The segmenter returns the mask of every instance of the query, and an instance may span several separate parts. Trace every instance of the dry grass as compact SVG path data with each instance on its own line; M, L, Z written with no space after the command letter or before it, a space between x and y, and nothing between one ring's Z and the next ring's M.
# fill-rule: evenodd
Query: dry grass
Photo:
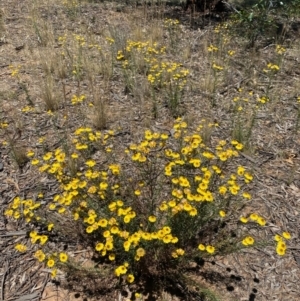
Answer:
M287 257L279 260L271 249L258 249L231 256L217 258L213 261L207 261L202 269L191 269L190 278L198 282L200 286L217 291L222 300L266 300L299 300L299 263L295 259L300 257L299 248L300 146L299 133L300 121L299 84L300 28L290 29L282 43L286 51L281 56L276 51L277 40L273 40L267 44L258 40L257 48L247 49L247 41L221 28L221 33L216 33L216 27L221 25L212 19L208 21L196 13L194 19L196 28L190 28L190 15L177 6L153 5L136 7L113 2L73 1L69 0L29 1L0 3L0 54L0 124L1 161L5 164L4 172L0 172L2 207L6 206L18 193L34 198L41 190L49 201L57 188L51 180L39 179L25 157L25 150L33 149L41 153L52 150L66 143L66 139L78 126L90 126L96 129L114 129L118 134L120 145L127 145L142 135L145 128L171 131L175 115L181 115L192 126L205 118L207 125L202 133L206 144L218 139L239 139L246 147L240 158L241 164L249 164L257 181L251 188L253 197L251 208L263 213L269 219L268 230L276 234L282 228L291 232L293 237ZM149 41L150 45L156 43L168 50L161 56L166 60L180 63L190 71L182 98L176 105L175 112L170 110L163 90L152 90L147 78L147 70L142 56L135 55L135 72L125 75L121 61L116 61L117 51L125 49L129 39L135 41ZM25 235L11 236L0 236L3 268L0 272L4 289L1 293L4 299L21 296L15 289L14 282L31 292L36 283L29 284L34 267L25 272L18 271L20 278L4 267L4 260L10 263L21 259L12 248L12 242L28 241ZM1 235L24 229L25 224L8 221L1 214L0 221ZM187 298L193 299L195 288L193 284L187 289L173 287L170 291L180 299ZM176 28L166 28L165 21L166 17L178 18L180 23ZM76 242L68 248L75 254L81 254L83 246ZM9 65L21 66L17 77L12 77ZM278 71L264 72L270 62L281 67ZM119 295L113 291L100 298L108 300L116 299ZM74 94L78 98L83 95L86 99L73 106L71 101ZM16 124L22 124L22 135L13 137ZM161 295L158 300L175 300L169 292ZM88 294L88 276L79 291ZM213 134L209 123L218 123L217 133ZM264 96L270 99L264 105L256 100ZM21 111L27 105L33 105L34 111ZM218 47L217 51L208 51L211 45ZM213 67L213 63L225 69L219 70ZM18 164L15 168L9 153ZM76 289L76 279L72 279L72 284ZM234 51L233 56L227 51ZM94 296L98 293L95 287Z

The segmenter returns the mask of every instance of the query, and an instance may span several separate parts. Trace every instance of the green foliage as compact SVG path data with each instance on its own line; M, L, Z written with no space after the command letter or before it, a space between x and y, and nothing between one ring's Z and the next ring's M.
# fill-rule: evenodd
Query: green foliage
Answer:
M245 1L240 4L242 9L234 14L233 18L234 22L233 28L236 33L241 34L249 40L249 45L253 47L255 43L259 38L278 39L282 33L280 27L282 26L282 22L289 22L293 16L299 14L300 10L300 2L296 0L279 1L281 0L260 0L258 1Z
M268 5L267 0L261 0L249 9L242 10L234 15L234 28L236 28L236 32L243 32L243 34L246 34L246 38L249 40L250 46L253 47L258 38L264 35L272 29L275 25L274 21L274 17L271 13L272 7Z

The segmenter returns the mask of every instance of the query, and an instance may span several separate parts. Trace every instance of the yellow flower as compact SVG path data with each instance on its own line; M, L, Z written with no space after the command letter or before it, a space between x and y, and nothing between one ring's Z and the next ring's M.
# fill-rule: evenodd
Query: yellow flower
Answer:
M192 210L193 207L192 207L190 203L186 202L185 204L184 202L183 208L185 211L189 211Z
M15 211L13 217L16 219L20 218L20 212L16 211L16 213Z
M49 237L45 235L41 235L43 236L40 236L40 244L43 245L47 242L48 238Z
M120 166L115 164L113 164L109 166L109 168L112 172L112 174L116 175L120 174Z
M247 192L244 192L243 195L243 197L250 200L251 199L251 195Z
M236 195L238 194L238 190L237 187L239 186L231 186L229 189L231 193L231 194Z
M178 254L176 252L172 252L171 255L173 258L178 258Z
M131 244L131 242L129 241L125 241L123 244L124 249L127 253L129 251Z
M277 241L277 242L282 241L282 237L279 235L277 233L274 237L274 240Z
M254 244L254 239L250 236L249 235L246 239L248 245L250 245Z
M257 220L257 223L261 226L265 226L266 224L266 220L262 217L259 216Z
M92 233L94 230L95 229L91 226L88 226L86 229L87 234L88 233Z
M115 211L117 207L117 203L115 202L113 202L109 204L108 207L110 211Z
M8 123L4 122L6 123L2 123L1 122L0 127L4 129L8 127Z
M164 211L168 209L168 204L167 206L166 202L164 202L160 205L159 209L162 211Z
M252 213L250 216L250 219L253 221L257 221L258 219L258 215L256 213Z
M135 153L137 154L132 155L131 159L134 161L138 161L140 159L141 155L140 153Z
M253 176L251 174L247 173L244 174L245 180L245 182L248 183L253 180Z
M50 276L51 274L51 278L55 278L57 274L57 269L52 269L51 272Z
M73 159L77 159L79 157L77 153L72 153L71 156Z
M106 242L105 249L109 251L111 251L113 248L113 243L109 241L110 242Z
M192 208L189 212L189 215L192 216L196 216L197 214L198 213L196 208Z
M279 246L277 246L276 249L276 253L281 256L285 255L285 253L286 249Z
M164 226L162 230L164 234L168 234L171 233L171 228L167 226L165 226L165 228Z
M242 150L244 146L242 145L244 144L239 143L235 145L235 148L238 150Z
M218 71L220 71L224 69L223 67L218 65L214 63L213 62L212 68Z
M152 240L157 239L158 239L158 233L154 232L152 233L151 234L151 239L154 239Z
M99 185L100 190L106 190L108 186L108 183L104 182L101 182Z
M64 263L65 262L68 260L68 255L65 253L60 253L59 255L60 261Z
M206 250L209 254L213 254L215 252L215 248L212 246L208 245L207 247L206 245Z
M115 218L113 217L111 218L110 218L108 222L110 224L108 225L114 226L112 225L117 225L118 224Z
M56 159L58 162L63 163L65 160L65 153L62 152L56 155Z
M43 160L46 161L50 160L52 156L52 154L53 153L49 152L47 153L43 156Z
M79 215L76 211L73 216L74 220L78 220L79 219Z
M28 249L27 248L25 245L21 244L17 244L16 246L15 244L15 249L20 252L24 252Z
M127 282L131 283L134 282L134 278L135 280L134 275L130 274L128 274L127 279L126 277Z
M222 196L223 195L227 192L227 188L224 186L220 186L219 188L219 192Z
M66 208L62 207L58 210L58 213L63 214L66 210Z
M142 248L138 248L136 251L136 255L140 257L143 257L145 254L146 253L144 249Z
M202 152L204 153L202 154L205 158L210 159L211 159L215 158L214 154L211 153L207 151L204 151L206 152Z
M47 267L51 268L52 267L54 266L55 262L53 259L49 259L47 262Z
M193 166L197 168L198 167L200 167L201 163L200 159L192 159L188 162L194 165Z
M220 152L222 153L218 154L219 159L224 162L225 161L228 159L227 153L225 152Z
M167 167L169 166L165 167L165 175L167 176L171 176L172 174L172 172L171 167Z
M284 47L283 47L279 45L276 45L276 52L281 55L282 54L287 51L286 50Z
M102 243L97 243L96 247L94 248L98 251L99 251L103 250L104 246L104 244Z
M288 240L291 239L291 236L289 232L283 232L282 235L284 238Z
M119 266L116 270L115 268L115 272L116 276L119 276L123 274L126 274L127 270L127 268L123 265Z
M111 231L107 230L103 232L103 237L107 238L111 236L110 233L110 232Z
M149 216L148 220L152 223L154 223L156 221L156 217L152 215L150 216Z
M163 140L167 140L169 136L168 135L163 133L163 134L160 135L160 138Z
M249 220L245 217L241 217L240 220L242 223L247 223L248 221Z
M108 221L105 219L101 219L98 221L98 225L103 228L107 227Z
M109 260L114 261L115 259L115 254L110 254L109 256Z
M27 157L29 157L29 158L34 156L34 151L31 150L27 152Z
M176 243L178 242L178 238L176 237L172 237L171 243L175 244Z
M286 250L286 243L284 241L280 241L277 243L277 247L282 249Z
M33 244L37 242L40 238L40 237L36 232L35 236L34 233L31 237L32 231L30 234L31 239L31 243L33 243Z
M222 218L226 216L226 215L225 211L221 210L220 209L219 214Z
M218 51L218 48L215 46L211 44L208 48L207 47L208 52L214 52Z
M246 246L254 244L254 239L250 236L248 236L244 238L242 242L242 244Z
M237 170L237 174L240 176L243 176L245 172L245 168L242 166L238 166Z
M84 219L84 222L89 223L87 224L91 225L95 223L95 217L93 216L89 216L88 218Z
M37 165L39 162L39 160L37 159L33 159L31 162L32 165Z
M172 235L168 234L169 235L165 235L163 238L163 242L166 244L170 243L172 240Z
M200 251L204 251L206 249L205 246L206 245L200 244L199 244L198 248Z
M128 224L131 220L131 219L130 215L125 215L123 221L124 219L124 223Z
M172 201L169 201L168 205L172 208L176 206L176 202L174 200L170 200Z
M143 232L142 234L142 238L145 240L151 240L151 234L148 232Z
M5 210L5 214L4 212L5 216L11 216L9 217L13 216L13 210L12 209L9 209Z
M150 140L154 137L153 136L150 130L146 130L145 133L145 138L146 140Z
M89 167L92 167L96 165L96 162L93 160L89 160L84 163Z
M95 194L97 191L97 187L96 186L93 186L89 187L89 188L87 192L91 194Z
M118 234L120 231L118 227L116 226L111 227L111 230L110 230L112 234Z
M124 59L124 54L123 56L122 50L119 50L117 54L117 60L121 60Z
M35 256L38 260L40 262L44 261L46 256L45 255L42 250L37 250L34 255L34 258Z
M182 249L180 248L176 250L177 255L182 256L184 255L185 251Z

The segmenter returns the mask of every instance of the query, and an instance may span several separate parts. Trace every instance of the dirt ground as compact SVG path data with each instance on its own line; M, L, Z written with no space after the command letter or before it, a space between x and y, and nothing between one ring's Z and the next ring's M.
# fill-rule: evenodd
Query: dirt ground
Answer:
M144 8L106 2L83 2L80 17L62 18L64 12L59 1L50 0L39 3L29 0L5 0L0 3L0 86L0 122L6 122L12 125L9 130L0 134L0 281L0 300L11 301L60 300L118 300L125 299L118 291L105 296L92 296L84 289L88 282L69 289L63 272L59 273L58 281L51 281L48 270L32 258L33 250L22 254L13 249L16 243L28 243L27 228L23 222L8 220L3 214L7 206L17 195L26 196L42 187L47 191L47 197L51 199L51 189L56 188L53 182L36 174L27 161L20 169L14 161L11 149L1 143L8 140L7 135L16 142L17 148L39 147L36 141L41 136L52 137L52 147L60 142L54 133L43 109L40 79L44 77L41 53L51 56L52 45L42 44L46 38L32 24L34 17L39 18L40 28L49 23L57 37L67 32L75 33L82 32L97 36L120 28L124 31L132 25L132 15L137 22L144 19ZM277 256L271 247L250 249L234 254L209 260L190 277L202 285L216 291L222 301L236 300L241 301L300 301L300 133L295 130L297 107L294 101L300 94L299 34L295 30L290 32L290 38L285 42L287 46L286 63L282 77L276 80L276 88L280 96L268 109L257 116L251 139L252 150L241 156L240 161L252 169L255 180L251 190L252 195L251 208L264 213L267 220L266 233L270 230L274 234L284 230L289 231L293 237L288 244L287 254L283 257ZM180 21L184 38L189 41L189 49L181 48L183 53L186 49L185 65L192 70L191 85L186 94L184 112L188 119L197 121L203 119L221 121L220 135L226 134L231 123L230 115L225 102L234 96L232 91L247 79L238 69L254 65L257 57L269 57L269 46L260 47L253 56L252 50L243 49L236 60L236 70L220 90L218 100L221 105L211 109L207 102L209 98L199 85L206 64L202 60L202 52L209 42L209 36L215 25L214 21L206 22L196 16L192 27L190 13L177 6L167 6L155 13L160 17L177 17ZM108 88L103 78L96 79L105 96L108 128L119 128L129 134L121 137L119 142L125 145L139 135L147 127L170 130L173 119L164 106L155 121L149 113L149 106L141 93L134 96L126 94L118 76L114 76ZM65 128L72 130L83 121L73 118L76 114L74 107L66 106L60 110L61 116L69 116L56 124L57 137L62 137ZM26 83L29 95L38 109L35 115L23 114L21 110L28 102L28 94L11 75L11 64L22 66L22 80ZM68 99L76 90L77 82L69 80L65 87ZM81 262L88 262L89 258L83 250L78 251L74 245L74 253L78 252ZM156 298L163 300L179 300L168 292ZM88 91L88 82L82 84L82 91ZM149 22L155 18L149 13Z

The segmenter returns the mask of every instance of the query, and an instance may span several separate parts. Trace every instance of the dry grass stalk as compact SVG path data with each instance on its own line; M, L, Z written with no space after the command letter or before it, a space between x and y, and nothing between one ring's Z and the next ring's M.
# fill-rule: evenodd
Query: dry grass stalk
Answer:
M59 103L57 91L54 86L54 81L51 75L47 75L45 80L44 82L44 86L42 87L41 96L42 100L44 101L46 108L47 111L54 111L58 109L59 107Z
M98 130L102 130L106 128L107 126L107 110L105 102L105 97L103 94L102 96L99 90L98 91L94 96L94 106L92 107L93 111L92 120L93 124Z

